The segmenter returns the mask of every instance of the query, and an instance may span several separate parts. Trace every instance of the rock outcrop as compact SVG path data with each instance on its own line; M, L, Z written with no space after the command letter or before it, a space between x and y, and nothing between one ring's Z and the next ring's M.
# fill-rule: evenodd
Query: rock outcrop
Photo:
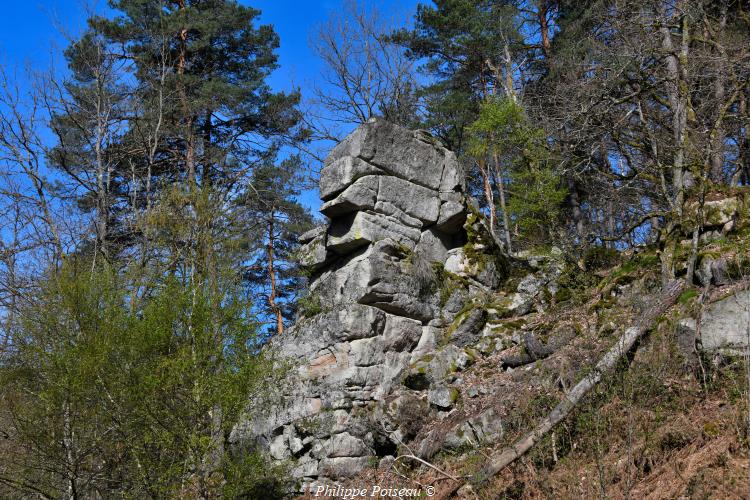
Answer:
M745 356L750 355L750 291L741 290L710 304L703 309L697 320L693 318L685 318L679 322L679 347L686 356L691 356L698 348L710 354L719 354L735 356Z
M621 354L612 344L629 346L651 326L644 316L661 314L651 306L660 291L643 300L661 260L655 248L633 253L614 268L588 276L555 247L536 255L528 251L506 255L467 193L462 170L454 155L426 133L412 132L377 119L360 127L333 150L320 175L321 210L329 222L301 236L301 261L310 269L310 294L301 301L299 321L267 346L286 375L278 387L283 404L272 404L273 414L250 418L234 429L232 440L239 450L260 446L273 460L288 463L301 491L329 482L361 481L371 467L392 465L397 455L407 453L439 463L441 449L460 454L470 447L496 443L527 416L519 415L519 402L528 405L523 412L539 411L554 396L560 399L587 392L598 381L582 374L599 358L608 371ZM712 355L717 366L725 359L750 353L750 293L737 284L750 273L750 260L744 243L728 251L728 240L743 230L750 196L741 190L727 197L711 196L705 206L695 275L705 291L716 286L714 298L701 306L696 318L680 319L677 342L688 363L705 354ZM660 307L671 307L681 287L672 289ZM679 300L682 307L699 293L691 288ZM691 248L692 240L678 240L674 247ZM674 267L679 271L687 267L684 257Z
M271 342L271 349L290 369L282 388L284 402L273 415L249 421L234 430L233 439L236 444L261 443L275 460L294 460L293 476L300 479L303 488L316 481L349 477L395 453L400 442L417 432L412 427L422 414L446 411L454 404L457 392L446 384L446 377L472 362L472 353L463 347L478 339L487 319L485 314L464 314L468 300L490 293L506 278L510 261L467 196L463 170L455 155L426 133L410 131L376 119L358 128L331 152L320 175L321 212L329 218L329 223L301 236L303 263L311 270L310 291L297 324Z

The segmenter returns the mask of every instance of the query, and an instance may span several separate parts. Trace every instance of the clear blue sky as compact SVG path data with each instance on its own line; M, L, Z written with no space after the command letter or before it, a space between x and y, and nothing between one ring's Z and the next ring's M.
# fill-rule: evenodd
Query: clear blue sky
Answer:
M75 37L85 26L87 11L82 0L4 0L3 15L0 19L0 63L12 71L17 68L19 78L26 65L38 70L49 69L52 63L60 70L63 63L62 51L68 43L65 35ZM295 87L301 87L304 94L310 83L316 80L321 70L320 63L309 47L310 33L333 12L341 9L343 0L241 0L240 3L252 6L262 11L261 20L262 24L272 24L280 37L279 68L271 77L270 84L277 90L288 90ZM418 0L360 0L369 4L374 2L384 14L408 14L415 11ZM319 206L316 192L307 192L302 197L303 203L316 211ZM100 12L106 9L106 1L91 2Z

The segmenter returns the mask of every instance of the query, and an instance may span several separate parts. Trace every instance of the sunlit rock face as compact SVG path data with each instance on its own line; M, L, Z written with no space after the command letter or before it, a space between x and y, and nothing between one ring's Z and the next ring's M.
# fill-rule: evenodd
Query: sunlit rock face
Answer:
M329 222L299 237L304 246L300 257L311 273L310 288L295 326L271 342L270 349L283 365L291 367L282 386L284 404L271 415L246 421L233 432L233 440L240 448L259 443L274 460L293 460L293 475L300 480L302 489L314 482L347 478L391 455L428 413L450 410L455 394L441 380L452 367L470 362L461 347L444 348L452 342L442 342L470 296L489 293L501 283L508 271L508 259L465 193L465 175L454 154L425 132L411 131L382 120L373 120L359 127L331 152L320 175L321 210ZM413 387L415 363L430 357L438 349L444 370L433 369L423 386ZM460 330L458 340L475 337L485 324L475 318Z
M732 356L750 356L750 291L741 290L704 307L699 316L699 322L694 318L686 318L680 321L678 327L678 339L679 347L686 356L692 356L695 352L697 340L699 343L700 349L710 355L722 354Z

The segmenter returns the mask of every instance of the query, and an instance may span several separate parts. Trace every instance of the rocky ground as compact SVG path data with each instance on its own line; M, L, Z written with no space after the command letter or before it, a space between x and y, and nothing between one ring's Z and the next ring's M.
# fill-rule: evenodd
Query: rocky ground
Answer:
M450 385L458 391L452 407L422 422L414 438L398 449L399 456L415 455L430 462L437 470L406 458L381 464L379 482L401 486L417 483L435 485L439 491L455 491L454 477L467 484L453 494L458 498L592 498L747 498L750 491L749 414L748 376L750 369L747 353L748 281L742 278L722 285L688 289L635 351L629 360L597 388L571 416L524 458L491 479L480 475L488 460L541 420L613 343L619 331L638 317L644 291L659 286L659 266L652 253L630 256L622 265L599 271L598 284L576 291L576 298L488 324L496 331L501 324L512 332L504 349L481 353L472 364L456 371ZM532 339L535 331L548 342L559 335L563 339L552 352L540 350ZM360 475L344 484L361 484L373 481L370 475ZM725 244L733 247L743 236Z
M411 481L437 485L445 491L455 491L453 476L468 484L453 494L459 498L592 498L747 498L750 494L750 394L747 387L750 380L750 344L747 254L750 238L747 228L724 235L708 244L700 260L721 255L722 264L698 286L688 288L622 366L605 380L568 419L526 456L494 478L481 477L486 461L542 420L615 340L624 327L634 322L645 306L643 296L660 286L660 266L656 248L617 257L618 263L580 273L578 279L570 279L570 266L558 276L558 303L534 305L530 313L489 322L490 327L506 324L511 336L505 349L482 353L472 365L456 374L457 403L454 408L422 426L409 452L429 460L442 473L416 463L402 469L403 477L383 469L384 480L406 485ZM499 432L486 439L473 426L474 419L491 412ZM570 296L559 283L574 284Z

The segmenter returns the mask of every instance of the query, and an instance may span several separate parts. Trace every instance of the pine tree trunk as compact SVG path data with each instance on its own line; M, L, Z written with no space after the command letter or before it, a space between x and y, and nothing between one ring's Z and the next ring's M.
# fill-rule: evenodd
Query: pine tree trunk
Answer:
M506 42L504 45L504 53L505 75L505 80L504 84L506 96L514 102L518 102L518 96L516 95L514 83L514 75L513 64L510 52L509 44Z
M184 83L184 79L179 78L179 96L183 110L183 114L185 134L185 165L187 172L187 178L189 186L193 186L196 182L195 169L195 143L193 127L194 121L191 114L187 93ZM181 78L184 74L186 65L187 49L187 40L188 30L186 27L182 27L179 32L179 49L177 69L177 73ZM178 6L180 10L186 9L185 0L178 0Z
M551 44L549 36L549 26L547 18L548 10L547 0L541 0L538 7L537 14L539 24L542 43L542 50L548 65L551 58Z
M269 306L275 315L276 317L276 330L277 334L282 334L284 329L282 311L276 302L277 292L277 286L274 265L275 256L274 251L275 238L274 233L274 214L272 210L268 228L267 256L268 262L268 271L270 287L270 292L268 300Z
M494 198L489 173L485 161L482 160L477 163L482 178L485 198L487 203L490 215L490 229L494 234L496 230L496 212L494 202Z

